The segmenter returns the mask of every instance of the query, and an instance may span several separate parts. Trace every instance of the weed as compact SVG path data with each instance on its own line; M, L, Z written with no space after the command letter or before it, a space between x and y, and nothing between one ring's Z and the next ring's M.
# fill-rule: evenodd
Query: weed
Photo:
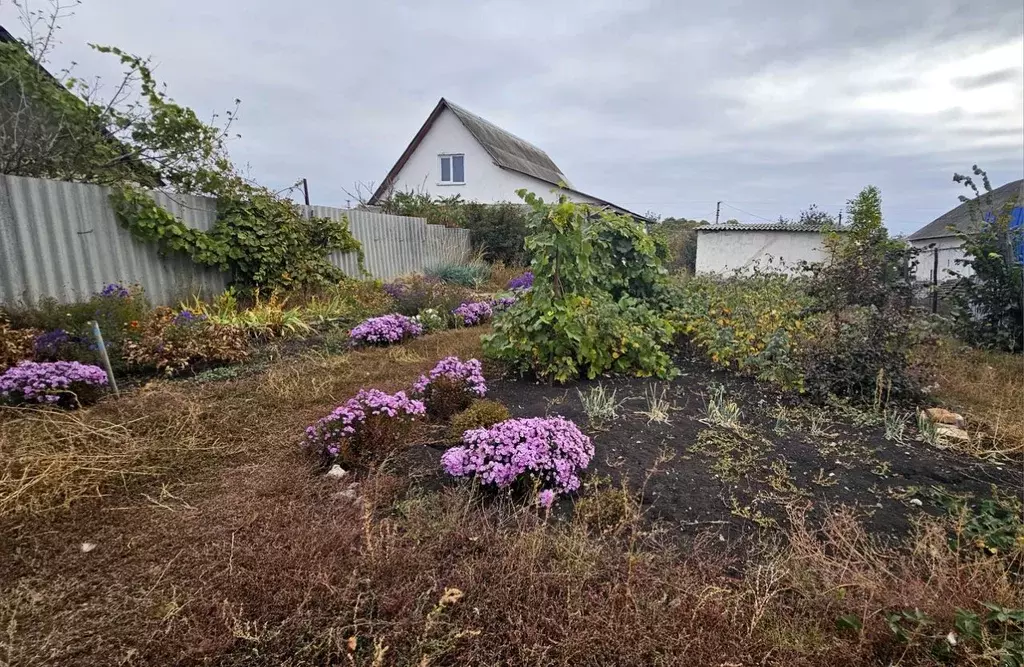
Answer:
M603 384L599 383L595 387L591 387L585 392L577 389L578 396L584 411L588 418L590 427L594 429L602 429L609 423L619 418L619 409L625 401L617 401L616 389L609 391Z
M839 478L833 473L825 474L824 469L820 468L812 482L817 485L825 488L834 486L839 483Z
M909 413L892 410L884 410L883 418L885 430L885 439L899 444L903 444L904 440L906 424L909 418Z
M778 528L778 522L773 518L766 515L752 505L741 505L735 496L730 497L731 513L735 516L745 519L754 523L763 529Z
M457 414L452 418L448 433L451 440L456 441L461 440L464 432L471 429L488 428L511 417L509 411L502 403L492 400L474 400L468 408Z
M770 465L770 472L766 480L769 486L777 492L786 496L801 496L806 495L806 492L799 488L794 481L787 463L781 459L775 459Z
M689 451L702 453L712 458L710 468L714 475L723 481L735 482L750 474L759 467L770 444L732 430L724 431L713 429L706 429L698 434L696 443L690 447Z
M656 385L649 385L645 390L644 396L646 403L646 409L637 413L648 418L648 424L653 423L670 424L669 416L674 407L671 401L665 397L669 388L663 386L660 392L660 394Z
M888 477L891 472L891 464L887 461L879 461L871 468L871 473L880 477Z
M812 437L823 438L836 438L838 434L827 430L830 421L827 414L824 410L813 410L809 416L809 433Z
M929 419L924 411L918 412L917 422L919 437L922 441L930 445L935 446L939 445L938 429L935 423Z
M708 386L708 397L705 403L705 418L700 420L711 425L722 426L727 428L736 429L740 426L740 409L738 403L726 399L724 386L719 384L713 384Z
M774 413L775 421L773 428L773 432L779 436L783 435L792 428L792 420L790 416L789 411L785 406L778 405Z

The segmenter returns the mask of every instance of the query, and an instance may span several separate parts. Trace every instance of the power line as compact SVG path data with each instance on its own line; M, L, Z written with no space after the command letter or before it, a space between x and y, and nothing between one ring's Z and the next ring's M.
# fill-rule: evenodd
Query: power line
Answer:
M776 222L776 221L744 210L734 206L725 201L721 202L726 206L742 213L758 218L767 222Z

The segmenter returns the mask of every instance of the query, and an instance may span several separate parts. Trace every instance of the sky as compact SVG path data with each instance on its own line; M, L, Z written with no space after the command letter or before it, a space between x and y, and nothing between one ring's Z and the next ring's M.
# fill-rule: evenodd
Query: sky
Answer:
M442 95L545 150L578 189L638 212L710 220L722 200L722 219L757 222L795 216L812 202L833 214L868 183L881 188L886 225L895 233L910 233L956 205L963 190L951 177L976 163L989 172L993 187L1024 176L1024 4L1019 0L860 0L855 2L788 0L651 1L645 0L446 0L300 0L268 2L261 0L84 0L64 23L48 67L57 71L75 61L76 74L114 83L121 69L113 57L92 52L87 43L114 45L152 60L171 97L207 118L242 100L229 152L259 182L277 189L307 177L313 204L354 205L353 194L381 181ZM25 36L11 0L0 0L0 23L17 36ZM44 0L27 0L31 8L46 9Z

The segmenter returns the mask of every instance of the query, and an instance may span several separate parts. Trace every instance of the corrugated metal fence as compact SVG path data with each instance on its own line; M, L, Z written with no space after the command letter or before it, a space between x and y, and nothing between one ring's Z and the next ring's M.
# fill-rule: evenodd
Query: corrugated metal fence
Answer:
M172 304L191 294L211 295L224 290L230 278L224 273L196 265L184 256L160 256L153 245L137 240L118 223L108 199L111 189L93 185L0 175L0 303L32 302L47 296L64 303L84 299L110 282L141 283L153 304ZM376 278L387 279L421 270L435 262L459 258L469 250L469 231L426 224L421 218L386 215L373 212L316 206L303 208L309 214L337 219L347 215L352 233L363 245L366 269ZM211 198L153 193L155 200L192 228L207 230L214 224L217 203ZM329 260L350 275L358 275L356 253L334 253Z

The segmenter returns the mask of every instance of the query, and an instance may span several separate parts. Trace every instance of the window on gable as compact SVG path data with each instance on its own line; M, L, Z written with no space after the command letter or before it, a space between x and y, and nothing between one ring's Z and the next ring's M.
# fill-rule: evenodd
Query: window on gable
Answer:
M440 167L440 183L451 184L460 184L465 183L464 154L443 154L439 155Z

